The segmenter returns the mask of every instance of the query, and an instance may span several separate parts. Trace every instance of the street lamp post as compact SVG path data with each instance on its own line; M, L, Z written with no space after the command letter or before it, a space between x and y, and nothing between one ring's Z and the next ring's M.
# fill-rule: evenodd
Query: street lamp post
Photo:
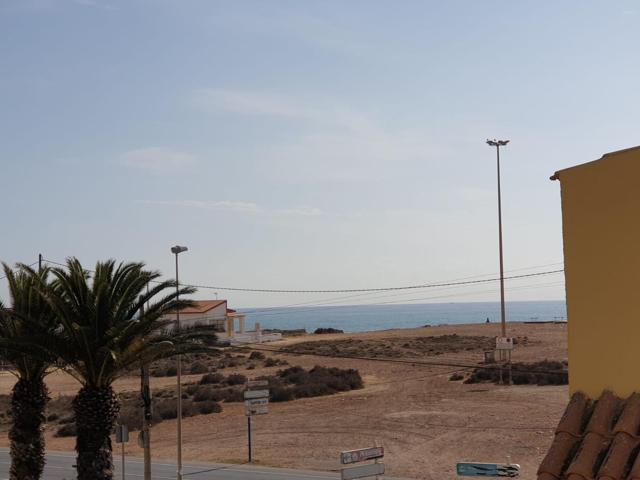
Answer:
M182 480L183 477L182 472L182 399L181 376L181 355L177 355L177 360L177 480ZM176 284L176 302L179 302L179 280L178 257L179 254L188 250L186 246L177 246L171 247L171 251L175 256ZM180 329L180 310L176 304L176 329Z
M497 159L497 179L498 201L498 220L499 242L499 253L500 275L501 305L501 331L502 337L506 337L506 320L505 305L504 282L503 249L502 222L501 193L500 168L500 146L506 146L509 142L509 140L490 140L488 139L486 143L492 147L496 147Z
M502 220L501 193L500 158L500 146L506 146L509 142L509 140L494 140L487 139L486 143L492 147L496 147L497 173L498 208L498 222L499 244L500 285L501 303L501 336L506 338L506 319L505 304L504 281L503 247ZM509 364L509 383L511 383L511 376L510 361ZM504 359L503 351L500 351L501 355L501 359ZM502 378L502 369L500 372ZM510 358L510 352L508 354Z

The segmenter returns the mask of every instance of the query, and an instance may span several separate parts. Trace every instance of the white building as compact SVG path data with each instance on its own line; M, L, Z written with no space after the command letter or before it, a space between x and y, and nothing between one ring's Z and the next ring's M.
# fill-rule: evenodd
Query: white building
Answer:
M180 323L183 328L199 325L204 325L213 326L220 332L219 339L231 343L249 343L279 340L282 336L278 333L264 334L261 329L260 324L256 322L254 330L250 331L246 331L245 320L246 315L235 310L227 308L227 300L195 300L193 305L180 310ZM175 312L170 312L163 318L167 320L175 320L176 315Z

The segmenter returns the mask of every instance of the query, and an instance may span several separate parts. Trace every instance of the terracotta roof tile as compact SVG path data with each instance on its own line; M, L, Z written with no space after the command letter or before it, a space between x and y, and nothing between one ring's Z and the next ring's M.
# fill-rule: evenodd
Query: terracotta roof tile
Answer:
M617 417L618 409L620 405L620 399L614 395L611 391L605 391L600 397L596 404L586 429L586 432L590 432L597 433L601 435L608 435L612 432L614 423Z
M616 396L607 390L595 402L579 392L573 395L558 426L553 442L538 470L538 480L640 480L640 393L635 393L624 400Z
M637 437L640 429L640 393L634 393L627 399L625 407L616 424L613 433L624 432L632 436Z
M629 469L630 465L631 453L640 445L640 440L632 437L624 433L621 433L615 436L607 455L603 462L598 475L598 479L615 480L624 478L626 473Z
M640 455L636 454L635 461L632 466L628 476L628 480L639 480L640 478Z
M205 313L210 310L219 306L227 303L227 300L197 300L192 302L194 305L181 309L180 312L182 314L200 314ZM174 311L168 313L174 313Z
M592 404L588 397L580 392L573 395L562 418L561 419L556 430L556 433L565 432L575 436L580 436L584 430L585 422L588 418L588 414Z
M571 454L576 450L581 438L565 432L558 432L555 437L547 455L541 464L538 471L538 479L541 480L543 474L551 475L554 479L559 479L568 465L567 460L573 457Z
M588 480L596 478L597 473L612 440L597 433L591 432L586 434L580 445L574 458L567 470L567 479L572 480L576 480L583 479Z

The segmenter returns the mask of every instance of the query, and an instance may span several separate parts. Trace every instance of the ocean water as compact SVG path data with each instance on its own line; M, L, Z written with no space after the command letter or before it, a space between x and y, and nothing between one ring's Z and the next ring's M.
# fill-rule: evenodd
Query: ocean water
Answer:
M418 327L426 325L480 323L484 323L488 317L491 322L500 322L500 302L474 302L470 303L442 303L391 305L316 306L306 307L239 309L247 314L248 327L258 321L264 329L306 329L309 333L320 327L330 327L340 329L346 332L355 332ZM506 303L506 315L508 321L545 321L566 319L566 306L564 301L518 301Z

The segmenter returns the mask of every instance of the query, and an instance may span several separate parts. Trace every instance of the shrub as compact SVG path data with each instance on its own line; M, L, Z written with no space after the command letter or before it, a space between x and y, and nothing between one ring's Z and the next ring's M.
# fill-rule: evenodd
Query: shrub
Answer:
M118 423L122 425L126 425L131 431L135 430L139 430L142 426L142 408L138 405L126 405L121 408L118 419Z
M154 409L160 419L164 420L173 419L177 418L177 402L174 400L162 400L156 404ZM193 415L193 406L191 401L182 401L182 417L188 417Z
M157 402L154 409L162 420L174 419L177 418L177 403L172 401L162 400L164 401Z
M223 396L225 402L240 402L244 401L244 394L242 390L237 388L229 387L223 390L220 390L220 392Z
M454 374L450 376L449 380L452 381L456 381L463 380L464 378L463 374L455 373Z
M265 359L264 366L267 367L271 367L276 366L279 364L278 360L275 359L271 357Z
M224 377L222 374L216 373L208 373L210 374L203 375L199 383L202 385L207 384L214 384L221 383L224 381Z
M321 396L363 387L362 378L357 370L349 369L330 368L317 366L306 372L302 367L296 366L278 372L277 377L269 377L269 385L272 401L276 402L309 397Z
M184 387L184 391L189 395L194 395L197 390L198 392L199 386L200 385L194 384L189 384Z
M76 436L77 432L75 423L69 423L63 425L59 428L58 429L54 435L56 437L67 437Z
M201 388L194 394L193 399L195 402L199 402L211 400L217 400L216 396L213 389L209 387Z
M295 398L294 394L293 389L289 387L285 387L278 385L279 386L270 387L270 400L273 402L280 402L293 400Z
M206 401L197 404L195 406L200 414L204 414L219 413L222 411L222 407L217 402L213 401Z
M209 370L208 366L201 362L195 362L191 365L190 369L190 373L193 374L200 374L207 373Z
M265 354L259 351L252 351L250 355L249 356L249 360L261 360L265 359Z
M544 360L539 362L531 363L513 363L511 367L513 383L517 385L527 384L543 386L544 385L566 385L568 382L568 374L566 365L561 362ZM499 383L500 377L500 368L495 365L490 368L476 368L464 383L471 384L486 382L493 383ZM502 368L503 381L508 379L508 371L507 367Z
M340 329L330 328L317 328L314 332L314 334L329 334L344 333L344 331Z
M70 415L60 418L59 423L62 424L67 424L74 423L75 421L75 416L73 415Z
M308 379L308 374L303 368L299 366L294 366L296 367L291 367L280 372L279 372L278 376L286 381L290 383L296 384L300 384L305 383Z
M241 374L232 374L228 376L226 380L229 385L238 385L245 384L247 381L247 377Z

